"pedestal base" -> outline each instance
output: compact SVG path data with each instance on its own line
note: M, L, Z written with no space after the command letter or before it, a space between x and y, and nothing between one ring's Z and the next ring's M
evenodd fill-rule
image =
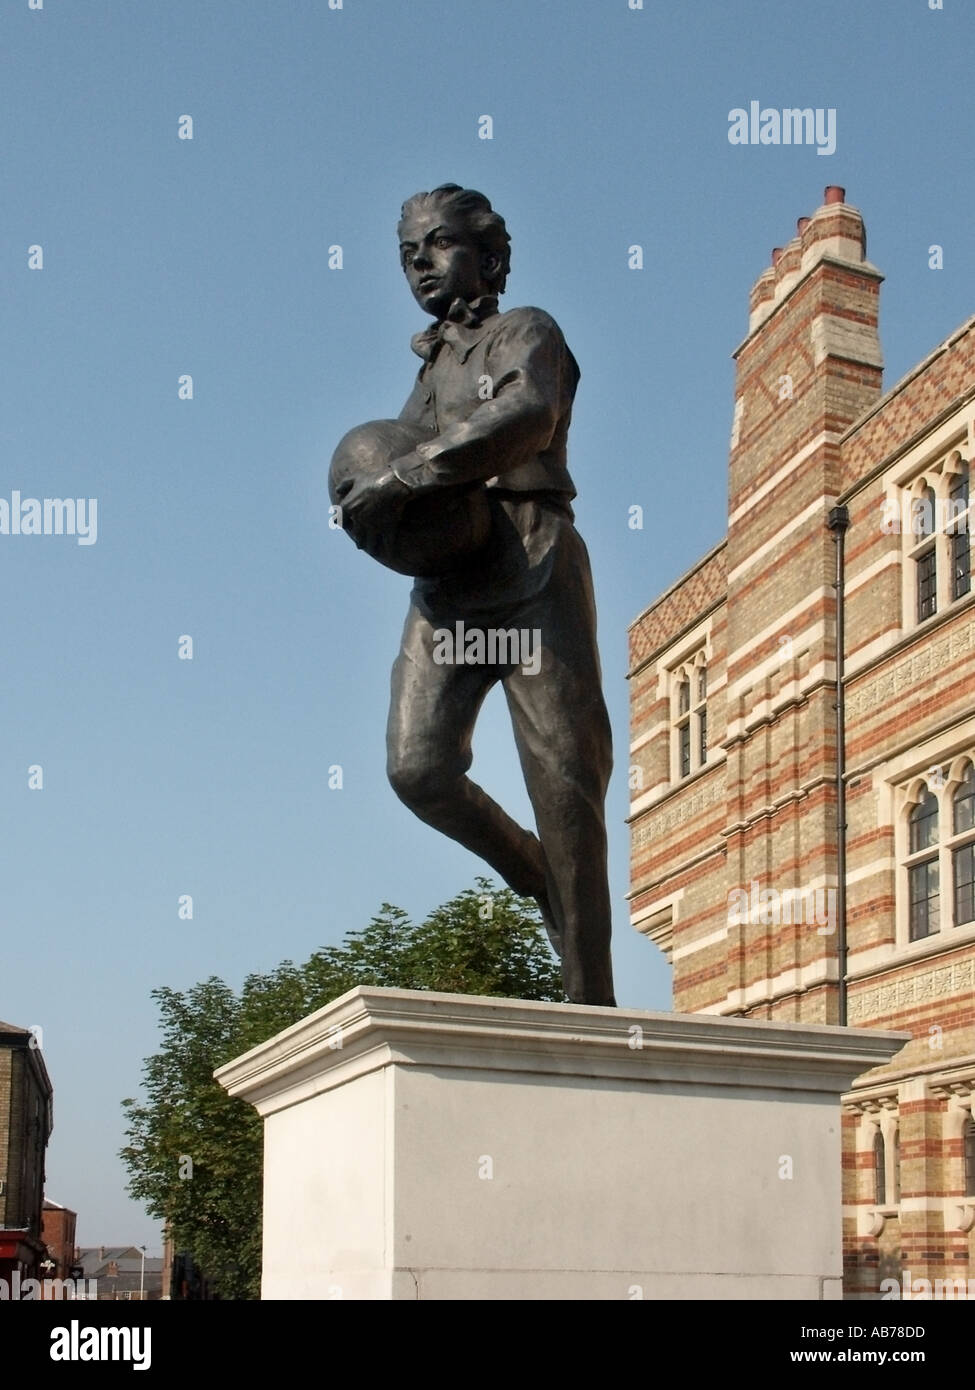
M862 1072L888 1061L907 1039L904 1034L381 989L358 988L216 1072L221 1085L253 1103L265 1119L264 1299L819 1299L841 1297L840 1096Z

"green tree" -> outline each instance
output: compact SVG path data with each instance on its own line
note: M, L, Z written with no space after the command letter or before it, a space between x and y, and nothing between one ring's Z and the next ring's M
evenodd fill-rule
M248 975L239 994L214 976L182 993L163 986L151 991L160 1011L161 1049L144 1063L143 1098L122 1101L128 1123L122 1157L129 1175L128 1191L168 1227L176 1250L189 1252L223 1299L257 1299L260 1289L262 1122L250 1104L232 1097L213 1080L212 1071L360 984L553 1001L564 1000L559 968L549 949L535 903L478 877L476 883L414 925L403 910L385 903L365 929L348 933L340 946L322 948L300 966L286 960L269 973Z

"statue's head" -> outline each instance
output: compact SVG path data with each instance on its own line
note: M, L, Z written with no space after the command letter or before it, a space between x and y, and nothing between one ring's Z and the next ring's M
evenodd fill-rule
M415 194L404 203L398 228L401 262L416 301L425 312L443 319L455 297L469 302L484 294L503 294L510 265L510 241L503 218L493 210L489 201L481 192L446 183L430 191Z

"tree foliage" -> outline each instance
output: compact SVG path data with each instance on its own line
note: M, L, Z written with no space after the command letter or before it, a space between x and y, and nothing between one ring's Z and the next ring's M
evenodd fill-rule
M143 1064L143 1099L125 1099L127 1146L120 1152L129 1174L128 1190L155 1217L167 1223L176 1250L189 1252L222 1299L256 1299L260 1290L262 1122L251 1104L229 1096L213 1079L212 1071L360 984L541 1000L564 1000L559 968L549 949L535 903L478 877L476 883L414 925L403 910L385 903L365 929L348 933L340 946L324 947L299 966L287 960L268 973L248 975L239 994L214 976L181 993L165 986L151 991L160 1011L161 1048Z

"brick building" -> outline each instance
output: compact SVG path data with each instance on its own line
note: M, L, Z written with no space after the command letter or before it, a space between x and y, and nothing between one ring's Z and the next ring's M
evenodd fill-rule
M41 1238L46 1250L47 1260L53 1261L54 1269L44 1268L43 1273L48 1277L63 1280L69 1278L72 1267L76 1265L76 1229L77 1213L55 1202L45 1199L43 1203Z
M906 1030L914 1039L887 1065L860 1078L844 1103L844 1246L848 1297L877 1297L882 1279L970 1279L975 1292L975 602L970 563L969 468L975 456L975 318L970 319L884 394L878 327L880 272L866 259L864 222L834 186L752 289L748 333L737 352L726 537L635 620L628 633L631 695L631 922L672 960L676 1010ZM838 690L845 713L845 738L837 739ZM844 657L838 687L837 613ZM838 786L845 792L845 816L837 814ZM838 547L846 569L839 588Z
M9 1281L16 1270L25 1278L39 1278L37 1264L47 1254L41 1238L45 1151L52 1127L52 1086L34 1033L0 1021L0 1278Z

